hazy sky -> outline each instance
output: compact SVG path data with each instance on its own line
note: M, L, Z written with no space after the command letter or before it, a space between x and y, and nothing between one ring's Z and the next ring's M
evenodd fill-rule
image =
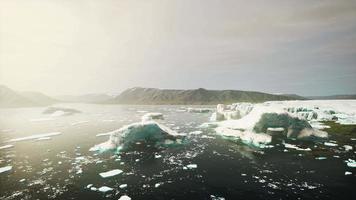
M356 1L334 0L274 0L247 0L66 0L0 0L0 83L17 90L35 90L50 94L69 94L103 92L116 93L133 86L183 89L194 88L255 90L276 93L297 93L303 95L317 95L351 93L356 93Z

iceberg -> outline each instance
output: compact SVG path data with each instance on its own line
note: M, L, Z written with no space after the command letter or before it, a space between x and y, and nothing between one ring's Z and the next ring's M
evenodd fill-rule
M119 169L113 169L115 170L106 171L108 172L99 173L99 174L102 178L106 178L118 175L122 173L123 171Z
M284 143L285 148L293 149L301 151L311 151L311 149L310 148L306 148L304 149L292 144Z
M16 142L28 140L33 140L41 138L51 137L52 136L56 136L61 134L61 132L54 132L50 133L38 134L24 137L12 139L11 139L6 142Z
M193 169L197 168L197 164L189 164L185 167L188 169Z
M228 120L239 119L247 115L253 108L253 104L249 103L238 103L230 105L218 104L217 107L215 114L214 112L210 119L212 121L217 121Z
M120 187L118 188L121 188L122 189L127 187L127 184L122 184L118 186Z
M172 141L172 145L176 139L176 137L181 136L177 132L173 131L167 127L154 121L143 121L141 122L133 123L125 126L111 133L109 140L103 143L96 145L89 150L92 151L98 151L102 152L104 151L117 149L118 150L124 150L137 143L138 142L153 142L157 144L164 144L168 140Z
M163 114L161 113L148 113L142 116L142 121L158 120L164 120Z
M4 166L6 167L1 167L0 169L0 173L1 173L12 170L12 166Z

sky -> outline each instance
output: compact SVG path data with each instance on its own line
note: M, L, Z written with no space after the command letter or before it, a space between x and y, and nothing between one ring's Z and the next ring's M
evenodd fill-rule
M294 93L302 95L356 94L356 0L268 0L99 0L0 0L0 83L16 90L25 90L40 91L50 95L96 93L118 93L128 88L139 86L144 87L183 89L205 88L210 89L231 89L259 91L273 93Z

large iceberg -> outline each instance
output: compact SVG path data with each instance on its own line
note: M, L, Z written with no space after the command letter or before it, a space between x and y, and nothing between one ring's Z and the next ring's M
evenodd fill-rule
M162 144L167 143L167 140L170 141L169 144L173 143L180 134L172 130L165 126L154 121L147 121L143 120L145 121L130 124L123 127L117 130L111 132L110 139L103 143L97 145L91 148L90 151L99 151L101 152L112 149L113 150L117 149L118 150L126 149L138 142L146 142L158 144Z
M246 144L250 144L257 147L264 147L272 141L272 137L270 135L262 133L256 133L251 131L247 131L235 130L224 127L219 127L215 129L216 133L225 137L231 138L235 138L240 140L244 143Z

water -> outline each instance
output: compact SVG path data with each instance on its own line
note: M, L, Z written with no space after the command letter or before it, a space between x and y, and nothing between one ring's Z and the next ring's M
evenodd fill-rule
M335 140L339 145L335 147L326 146L321 142L305 142L290 140L284 141L305 148L309 147L313 151L301 151L285 148L281 140L277 141L271 149L257 149L237 142L226 140L214 135L212 130L198 128L201 124L208 121L210 113L190 113L182 111L182 106L131 106L76 104L64 104L59 106L77 109L83 113L66 116L51 117L42 113L46 108L0 109L0 146L11 144L15 146L0 150L0 167L13 166L12 170L0 174L0 199L117 199L124 194L134 199L212 199L220 197L229 199L355 199L356 170L347 166L344 160L355 159L356 140L352 140L356 135L331 135L329 140ZM181 146L165 148L157 148L143 144L138 144L129 151L116 155L111 152L96 154L87 150L91 147L107 140L108 136L96 137L97 134L111 131L133 122L140 121L145 112L160 112L164 114L165 119L162 123L180 133L188 133L201 130L202 134L187 134L189 143ZM62 133L39 141L29 140L7 143L8 140L34 135L55 132ZM112 177L102 178L99 173L105 172L119 168L124 172ZM114 189L105 193L90 190L104 186ZM351 145L354 149L350 151L345 151L344 144ZM350 175L345 175L346 171L354 173ZM127 187L118 187L127 183ZM319 156L327 159L318 160ZM86 188L91 183L93 188Z

